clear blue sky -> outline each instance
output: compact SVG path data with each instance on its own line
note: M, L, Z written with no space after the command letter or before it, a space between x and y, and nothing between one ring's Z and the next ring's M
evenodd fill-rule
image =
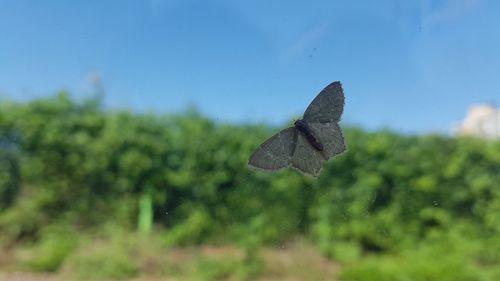
M360 125L370 129L385 127L406 132L448 131L451 125L462 118L470 104L482 102L500 102L500 1L489 0L409 1L309 1L229 0L57 1L1 0L0 5L0 95L23 100L52 94L61 89L68 89L77 97L88 95L91 90L89 77L101 75L106 92L105 102L110 107L123 107L160 112L180 111L192 103L210 117L227 122L263 122L278 125L301 113L322 87L335 80L343 81L347 100L343 123Z

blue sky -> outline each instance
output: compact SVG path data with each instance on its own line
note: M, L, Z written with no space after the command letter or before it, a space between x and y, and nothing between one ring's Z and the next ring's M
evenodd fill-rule
M211 118L226 122L262 122L279 125L302 112L319 90L332 81L341 80L346 94L346 106L343 123L358 125L371 129L387 127L404 132L448 132L453 123L463 118L468 107L473 103L500 102L500 1L489 0L409 1L392 0L368 1L171 0L115 1L39 1L1 0L0 5L0 95L22 100L48 95L65 88L78 97L89 95L92 90L91 77L101 76L106 93L105 100L108 107L130 108L141 111L170 112L181 111L192 103Z

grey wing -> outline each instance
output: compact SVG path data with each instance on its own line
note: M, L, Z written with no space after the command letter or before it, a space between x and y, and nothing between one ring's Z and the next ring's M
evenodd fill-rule
M303 119L310 123L323 123L336 122L340 121L341 116L343 112L344 104L344 95L342 87L340 82L337 81L330 84L321 91L311 103L305 111Z
M325 159L321 152L313 148L312 146L302 134L298 134L297 140L294 153L292 159L292 166L297 169L306 174L316 177L320 174L322 167L323 163Z
M250 166L267 170L278 170L290 166L292 156L295 146L296 138L298 133L294 126L281 131L270 138L257 148L250 158L249 163Z
M324 148L324 152L328 159L340 154L346 150L346 147L343 135L340 126L335 122L331 122L329 123L311 123L309 124L320 141Z

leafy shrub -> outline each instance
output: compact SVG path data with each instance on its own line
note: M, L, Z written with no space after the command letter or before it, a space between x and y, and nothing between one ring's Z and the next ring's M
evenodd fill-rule
M387 280L404 281L408 280L415 281L439 280L448 281L494 281L498 275L498 267L500 260L497 255L491 254L500 248L496 247L492 250L490 245L477 237L472 237L463 230L473 229L470 225L467 229L459 226L453 228L453 232L437 232L412 247L407 248L395 254L369 255L350 264L341 272L342 279L348 281L376 281Z
M26 262L26 264L31 270L41 272L54 272L58 270L66 260L69 255L73 252L77 245L77 239L75 239L74 232L64 231L58 228L51 227L45 230L40 241L36 245L32 253L33 257Z
M188 217L186 221L177 225L170 230L167 230L164 237L164 242L166 246L197 244L204 240L211 223L210 218L206 213L201 210L196 210Z
M71 243L44 237L43 230L48 226L64 224L86 231L102 228L106 225L118 225L127 231L134 231L139 227L145 234L159 228L165 245L190 245L210 242L239 244L255 250L264 245L284 241L298 235L309 236L323 253L348 265L358 265L358 272L351 267L344 275L360 279L359 272L375 271L370 278L394 276L409 278L408 272L419 271L421 279L440 274L452 278L455 271L466 277L477 272L476 264L485 272L472 278L498 278L498 241L491 237L500 237L500 172L500 142L461 137L457 138L437 135L404 135L386 130L371 132L356 128L344 129L349 151L325 165L323 173L316 181L295 171L287 170L271 174L248 169L247 160L253 149L278 129L260 125L224 124L205 118L195 111L174 115L141 114L124 111L105 110L97 101L75 101L65 92L52 97L23 103L0 103L0 241L7 245L35 241L40 241L35 248L40 254L29 263L33 270L56 271L71 252ZM127 276L136 274L137 268L124 252L96 252L99 259L109 258L106 271L99 276L118 276L117 267ZM475 249L466 249L474 259L469 259L453 247L463 242ZM90 257L79 262L81 269L95 266ZM440 241L453 241L440 246L434 242L436 232L441 235ZM442 256L442 262L427 263L433 255ZM440 248L435 252L417 249L415 245L422 245L425 249ZM457 232L471 241L462 241L456 238ZM148 200L139 200L146 193ZM384 257L379 260L370 256Z
M84 279L100 280L107 279L126 279L139 275L139 267L133 260L128 253L123 251L123 249L115 247L105 247L95 250L88 254L76 256L72 259L70 264L68 265L72 272L71 274L79 278Z

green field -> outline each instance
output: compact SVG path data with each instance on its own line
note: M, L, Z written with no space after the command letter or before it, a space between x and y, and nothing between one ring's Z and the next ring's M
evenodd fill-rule
M76 101L67 94L61 93L52 97L28 102L0 101L0 278L7 280L331 280L358 281L500 281L500 142L438 135L404 135L386 130L372 131L351 127L344 130L349 151L327 164L318 180L307 177L293 170L266 173L247 168L248 157L257 145L279 129L256 124L227 124L208 119L195 110L173 115L146 114L105 108L95 99Z

